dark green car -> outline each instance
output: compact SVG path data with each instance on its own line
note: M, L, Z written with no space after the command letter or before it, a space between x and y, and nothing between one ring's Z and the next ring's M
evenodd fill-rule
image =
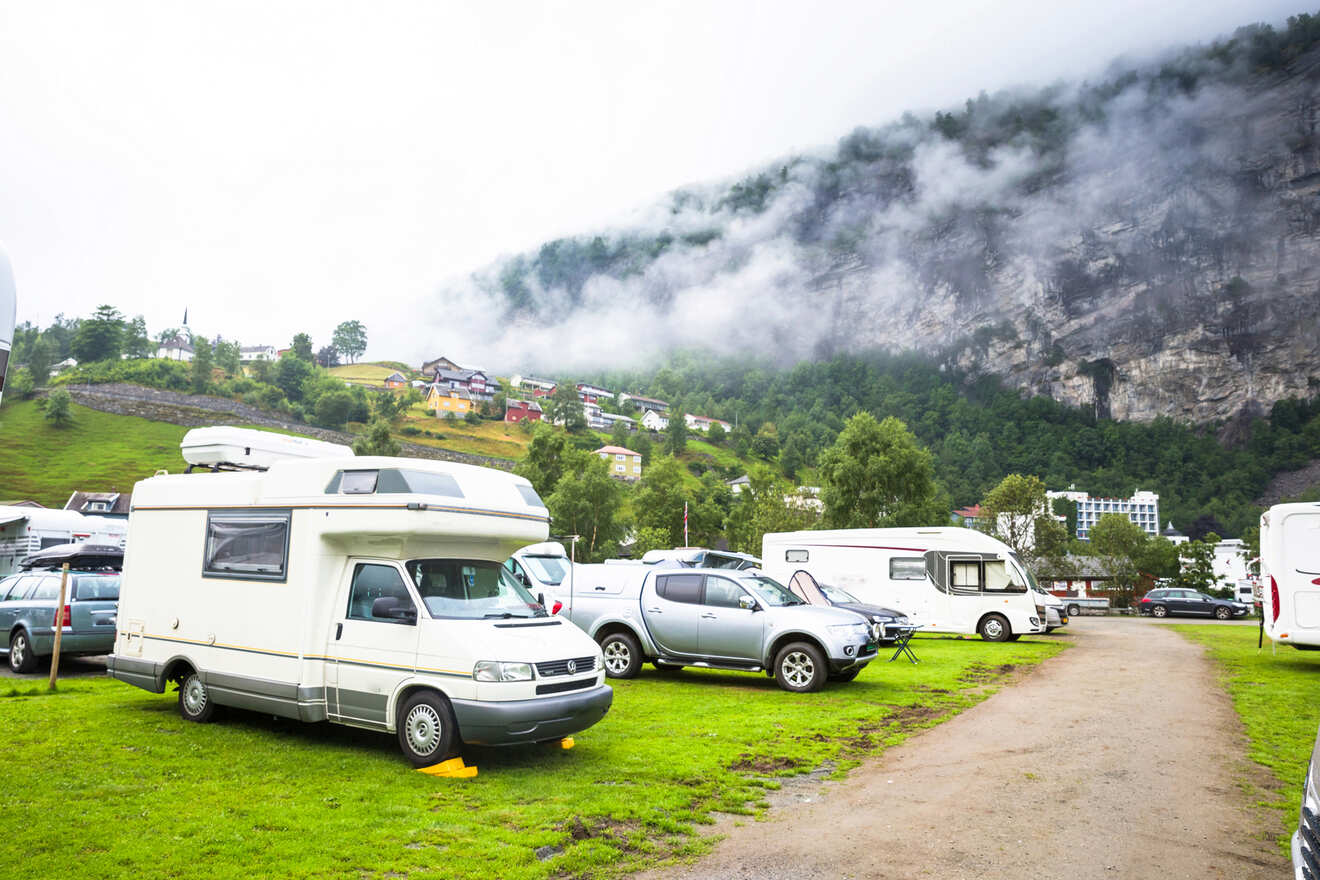
M8 649L9 667L16 673L27 673L36 670L39 658L53 653L56 613L62 617L61 656L108 654L113 648L116 632L116 618L121 576L115 571L70 571L65 607L58 609L61 573L57 570L32 570L9 576L0 581L0 629Z

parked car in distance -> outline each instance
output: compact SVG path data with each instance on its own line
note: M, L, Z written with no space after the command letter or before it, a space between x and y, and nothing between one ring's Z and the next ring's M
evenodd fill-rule
M902 636L918 628L902 611L863 602L840 587L818 583L809 572L798 570L786 585L792 593L812 605L830 606L852 611L862 616L871 627L873 638L880 644L892 644Z
M1320 733L1318 733L1306 774L1298 827L1291 840L1291 851L1295 880L1303 880L1320 877Z
M722 551L696 547L682 547L670 549L660 549L649 551L642 556L640 561L647 565L653 565L663 562L675 562L684 567L715 569L744 570L762 567L760 558L749 554L732 551Z
M1241 602L1219 599L1189 589L1171 588L1159 588L1148 592L1138 603L1137 608L1139 613L1161 618L1168 616L1202 616L1225 620L1246 616L1251 610L1251 606Z
M69 573L65 604L59 608L61 571L43 567L38 566L0 580L0 632L5 634L9 666L16 673L30 673L36 669L39 657L53 654L56 616L61 618L61 656L107 654L113 649L116 633L116 619L120 586L120 572L109 568L93 571L73 570ZM55 550L60 560L77 564L77 553L68 551L66 545L42 551L49 556ZM122 558L119 548L98 548L117 553Z

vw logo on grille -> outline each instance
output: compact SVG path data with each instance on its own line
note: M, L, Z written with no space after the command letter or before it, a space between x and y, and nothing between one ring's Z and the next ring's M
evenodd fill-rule
M577 665L575 660L571 659L567 661L567 670L569 674L574 674L577 669Z

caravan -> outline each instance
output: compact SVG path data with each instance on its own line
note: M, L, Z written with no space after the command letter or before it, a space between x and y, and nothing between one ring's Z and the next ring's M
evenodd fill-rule
M86 516L76 511L24 506L0 506L0 577L19 571L21 561L32 554L52 546L87 541L124 548L128 524L122 519L97 516Z
M355 456L343 447L327 449L270 433L216 428L191 432L184 442L190 465L219 473L156 476L136 484L114 650L107 662L110 676L160 694L174 681L182 717L202 723L221 704L309 721L324 721L396 733L404 755L418 766L437 763L465 743L495 745L556 740L597 723L612 704L599 647L571 623L550 617L501 564L515 548L547 538L548 512L526 479L492 469L429 460Z
M1046 632L1046 607L1041 591L1015 552L1007 545L987 535L964 528L946 527L938 528L902 528L768 533L763 537L762 557L766 574L784 583L798 570L805 570L821 583L838 586L864 601L904 611L925 632L978 633L988 641L1016 640L1020 635Z
M1292 503L1273 506L1260 517L1260 574L1264 633L1273 641L1305 649L1320 649L1320 503Z

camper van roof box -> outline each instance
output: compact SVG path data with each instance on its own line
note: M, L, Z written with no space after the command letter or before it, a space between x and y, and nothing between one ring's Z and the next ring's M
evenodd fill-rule
M181 442L181 450L190 472L195 466L214 470L265 470L279 460L352 457L354 453L350 447L317 440L250 429L225 426L212 426L189 430Z

